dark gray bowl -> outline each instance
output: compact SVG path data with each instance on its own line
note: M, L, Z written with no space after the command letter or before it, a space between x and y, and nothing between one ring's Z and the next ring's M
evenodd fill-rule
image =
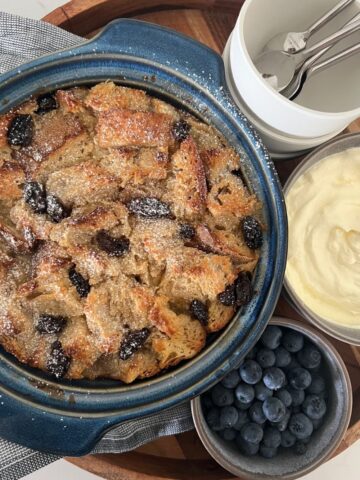
M349 425L352 408L352 391L350 379L344 362L334 347L326 338L311 327L291 319L275 317L269 323L294 329L302 333L317 345L321 351L328 371L328 381L329 389L328 410L323 424L314 434L310 442L307 453L302 456L284 450L274 459L265 459L257 455L253 457L247 457L240 453L236 446L222 439L208 427L203 414L200 397L191 401L191 408L196 430L204 446L209 453L222 467L238 477L257 480L272 479L292 480L303 476L314 470L330 457L339 445Z

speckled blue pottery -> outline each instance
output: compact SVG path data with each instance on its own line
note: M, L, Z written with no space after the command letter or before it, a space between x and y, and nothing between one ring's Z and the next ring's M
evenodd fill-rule
M71 85L89 84L109 79L122 84L142 88L153 94L184 107L220 130L241 156L244 176L263 204L263 218L267 228L260 261L254 281L256 294L253 300L205 350L195 358L160 376L128 386L111 381L56 381L41 372L24 366L0 349L0 436L38 450L64 455L76 456L88 453L107 430L125 420L149 414L185 401L199 394L216 382L238 363L255 342L268 322L277 301L282 284L287 250L287 225L283 197L276 173L265 149L250 125L227 95L222 58L210 49L191 39L166 28L133 20L119 20L109 24L97 37L81 46L38 59L0 77L0 114L18 104L34 93Z

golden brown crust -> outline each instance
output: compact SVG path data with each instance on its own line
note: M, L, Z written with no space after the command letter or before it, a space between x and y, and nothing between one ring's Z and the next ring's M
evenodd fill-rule
M159 113L135 111L118 109L113 109L100 112L96 129L96 140L99 146L104 148L113 147L167 147L172 143L171 128L171 118L167 115Z
M105 82L88 89L83 87L56 91L54 108L47 112L37 112L38 99L33 98L0 118L0 344L24 363L48 371L55 341L60 342L62 354L52 361L64 361L58 375L73 379L107 377L129 383L140 378L148 378L195 355L204 348L207 334L223 329L234 315L235 307L222 305L219 295L238 278L240 272L254 272L260 252L249 249L244 240L240 225L243 216L257 214L259 202L246 188L239 173L240 158L216 130L166 102L149 96L145 92ZM12 118L21 112L32 116L34 134L29 146L12 146L8 144L7 127ZM193 300L201 301L208 313L208 319L198 319L191 307ZM35 182L34 198L23 196L23 183ZM43 198L43 205L37 203L36 194Z

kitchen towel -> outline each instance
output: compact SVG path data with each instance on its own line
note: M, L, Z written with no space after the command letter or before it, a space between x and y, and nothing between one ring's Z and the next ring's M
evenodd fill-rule
M0 73L3 73L39 56L49 54L57 50L71 47L82 43L84 39L46 23L9 14L0 12ZM160 437L180 433L192 429L193 425L189 403L187 403L139 420L128 421L110 431L103 437L95 448L93 453L119 453L131 450L141 445ZM17 480L38 469L58 459L55 455L44 454L9 442L0 438L0 480Z

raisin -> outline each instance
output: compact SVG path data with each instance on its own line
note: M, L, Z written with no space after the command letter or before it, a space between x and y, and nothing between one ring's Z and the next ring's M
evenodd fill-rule
M189 224L181 224L180 226L180 230L179 232L181 237L185 239L193 239L196 233L194 227L193 227Z
M252 298L253 294L253 290L249 274L245 272L241 272L237 279L235 283L236 301L236 305L239 307L248 304Z
M262 229L260 224L257 219L251 216L247 216L242 219L241 223L241 227L244 239L247 246L251 249L257 249L261 247L263 239Z
M39 95L37 98L37 103L38 107L36 111L34 112L37 114L42 115L50 111L54 110L58 108L58 105L56 99L52 93L44 93L46 94Z
M48 314L43 314L39 316L37 325L35 327L38 332L42 334L52 334L61 332L65 326L67 322L66 318L62 316L56 316Z
M143 198L135 198L131 200L126 204L130 212L138 216L146 218L163 218L170 217L171 215L170 207L165 203L161 201L156 198L150 197Z
M106 252L109 256L114 257L120 257L124 255L128 251L130 246L130 242L128 238L122 235L122 236L116 238L111 236L106 231L102 230L96 234L96 239L97 243L100 249Z
M70 215L70 212L62 203L56 196L49 194L46 198L46 209L48 214L50 218L54 223L58 223L62 220Z
M23 192L24 196L24 200L30 207L35 213L46 213L46 194L43 185L37 182L29 182L25 183Z
M151 331L147 328L142 328L144 329L130 331L124 338L121 343L120 348L119 355L121 360L126 360L129 358L137 351L141 348L149 336Z
M201 324L206 325L207 325L208 321L208 309L206 305L202 302L200 300L194 299L190 304L190 312L192 316L193 317L198 320Z
M30 145L32 141L34 132L34 123L31 115L27 114L17 114L11 121L8 128L7 134L7 138L9 145L13 146L17 146L26 147Z
M75 287L80 297L83 298L87 296L90 290L90 285L88 281L79 273L76 270L74 266L72 266L69 271L69 278L72 283Z
M185 140L188 136L191 128L189 124L183 120L181 120L174 123L172 129L172 133L174 137L177 141L181 141Z
M47 360L47 370L58 379L62 378L65 375L69 368L71 359L68 355L66 355L63 349L60 341L55 341L51 346L50 354Z
M236 304L236 300L235 285L228 285L223 292L218 295L218 299L223 305L228 306L235 306Z

